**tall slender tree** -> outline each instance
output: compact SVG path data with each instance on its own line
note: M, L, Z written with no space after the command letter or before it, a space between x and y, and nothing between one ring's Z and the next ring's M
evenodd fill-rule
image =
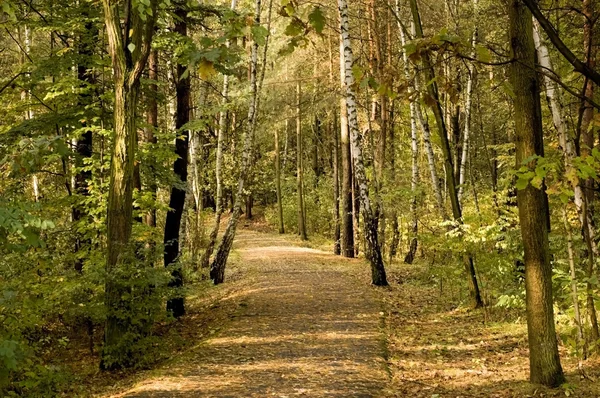
M463 223L461 205L459 201L455 175L455 169L448 137L448 133L441 104L437 85L435 79L435 74L429 53L425 53L422 58L423 74L424 79L427 83L427 98L435 118L444 158L444 168L446 172L446 182L450 199L454 221L461 224ZM464 264L467 275L467 281L469 286L471 305L474 308L482 307L483 303L480 292L472 256L466 252L463 257ZM417 0L410 0L410 4L416 36L421 39L424 37L422 24L418 7Z
M305 224L306 220L304 198L303 163L303 143L302 124L301 101L301 84L299 79L296 84L296 140L297 148L296 146L297 166L297 189L298 211L298 234L302 240L308 240Z
M208 268L209 262L212 255L217 238L224 206L223 205L223 148L224 148L227 125L227 109L225 109L229 102L229 75L223 75L222 104L223 108L219 114L219 122L217 134L217 143L215 168L216 186L215 211L215 217L214 224L209 236L209 241L201 259L201 264L203 268ZM237 0L232 0L230 8L235 11L237 5ZM229 41L225 44L229 47L230 43Z
M190 75L186 71L187 67L181 60L177 63L175 80L176 96L175 132L177 137L175 141L175 152L178 156L173 165L173 170L180 182L172 187L168 211L165 224L164 237L164 244L165 248L164 259L164 267L173 267L171 271L172 278L169 284L170 287L179 288L183 286L183 274L181 268L177 263L180 253L180 234L182 218L186 195L185 185L187 181L188 171L189 137L189 130L184 126L189 122L190 112ZM187 37L187 4L183 1L177 4L174 31L182 37ZM169 299L166 309L176 318L185 315L184 298L180 292L176 297Z
M354 174L358 187L357 194L360 200L361 209L364 222L364 233L366 245L365 254L371 265L372 283L377 286L387 286L386 274L378 238L377 218L373 211L369 197L369 189L362 156L362 150L359 140L359 133L356 105L356 96L354 92L354 76L352 72L352 67L354 62L352 46L349 33L348 5L346 0L338 0L338 5L340 20L341 41L343 45L343 52L344 68L345 90L343 94L346 99L351 146L354 169Z
M243 135L243 144L240 174L238 179L236 197L234 201L233 211L222 239L210 268L210 277L214 284L219 284L224 282L226 264L232 247L242 209L241 209L244 199L244 190L246 186L252 163L251 157L253 148L254 136L256 126L257 106L258 95L257 72L259 43L255 39L252 45L250 67L250 89L251 95L246 128ZM260 26L261 16L261 0L256 0L255 5L255 13L254 26Z
M354 229L353 212L353 200L352 195L353 189L352 156L350 146L350 137L348 121L348 114L346 98L343 94L340 99L340 137L342 174L341 185L341 200L342 204L341 215L342 222L341 233L341 252L344 257L351 258L355 257ZM340 40L340 76L342 89L344 89L345 81L345 64L343 54L344 49L342 40Z

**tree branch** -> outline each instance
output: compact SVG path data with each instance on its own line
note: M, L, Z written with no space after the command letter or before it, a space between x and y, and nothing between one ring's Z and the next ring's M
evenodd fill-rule
M543 14L537 4L537 0L522 0L524 4L528 7L543 29L554 46L574 68L578 72L592 80L596 85L600 86L600 74L580 60L567 46L560 38L555 28Z

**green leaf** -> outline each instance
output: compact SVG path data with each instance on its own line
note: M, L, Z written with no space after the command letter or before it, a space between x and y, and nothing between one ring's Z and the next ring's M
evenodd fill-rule
M269 35L269 31L264 27L259 25L251 27L251 32L255 42L260 46L264 46L266 43L266 39Z
M352 74L356 82L362 80L364 73L363 69L357 64L354 64L352 67Z
M408 43L404 46L405 53L406 51L407 56L411 56L412 54L416 53L417 49L417 47L416 43L412 42Z
M316 6L308 16L309 22L318 34L320 34L323 32L325 25L326 19L320 7Z
M293 19L288 25L285 30L285 34L288 36L295 36L301 34L304 30L304 25L297 19Z
M507 81L506 81L501 84L502 91L503 90L511 99L515 99L516 97L512 85Z
M127 47L130 52L133 53L136 47L135 44L131 43L127 46Z
M522 190L526 188L529 184L529 182L530 180L526 178L521 178L521 177L517 180L516 184L516 188L519 190Z
M488 48L485 47L481 45L477 45L476 49L477 55L477 59L482 62L487 63L491 62L491 55L488 49Z

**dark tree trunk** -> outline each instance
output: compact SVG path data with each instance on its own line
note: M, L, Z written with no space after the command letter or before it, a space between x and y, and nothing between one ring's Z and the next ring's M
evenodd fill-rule
M252 210L253 208L253 203L254 201L252 193L251 193L247 196L246 201L246 210L245 215L247 220L248 219L249 220L253 218Z
M312 167L315 178L314 182L314 186L316 187L323 173L323 169L320 162L319 155L319 148L321 145L321 121L318 115L315 115L314 122L314 133L313 137L312 158Z
M389 259L390 265L395 257L396 257L400 239L400 235L398 219L396 212L393 212L392 217L392 229L393 233L389 249Z
M409 249L404 259L404 263L409 264L413 264L414 260L417 250L418 245L418 241L416 237L413 237L410 242ZM417 230L416 232L413 228L412 233L416 234Z
M450 120L451 124L450 128L452 140L452 148L454 152L453 158L454 174L454 180L456 185L460 180L460 167L461 161L462 145L460 123L460 105L456 105L454 109L450 111Z
M77 72L78 80L83 84L85 94L80 96L80 105L87 106L91 103L92 95L88 93L89 87L85 87L95 85L95 77L90 63L94 50L94 38L97 33L97 30L92 22L87 22L85 26L86 30L79 38L79 55L81 60L77 67ZM83 170L84 160L92 156L93 142L93 135L91 130L86 130L76 141L76 150L77 156L74 164L79 168L74 180L74 189L77 195L85 196L89 195L88 187L92 174L90 170ZM72 210L73 221L76 223L86 217L85 211L80 204L76 204ZM75 252L79 253L82 248L90 245L91 241L77 234L75 244ZM80 272L83 270L83 260L79 255L75 262L74 269ZM84 17L89 17L87 7L84 11ZM87 126L87 122L84 121L82 128Z
M186 190L174 185L171 190L170 202L165 224L164 243L165 248L164 259L165 267L174 266L171 272L172 278L168 286L175 288L183 287L183 277L181 268L176 263L180 254L180 232L181 222L186 195ZM187 67L182 64L177 64L176 91L176 118L175 123L177 137L175 151L178 156L173 168L175 174L184 185L187 180L188 170L189 131L180 129L189 122L190 96L190 77L183 77ZM178 318L185 314L184 297L172 297L167 303L167 309L174 317ZM182 36L187 36L186 11L180 6L176 12L178 19L175 24L175 32Z
M158 80L158 54L157 50L152 50L149 56L148 63L148 77L151 83L148 88L148 92L146 116L146 121L148 126L144 131L144 141L146 145L152 146L156 144L157 140L154 133L158 126L158 104L157 100L158 88L156 83ZM155 168L153 164L149 164L150 172L149 185L146 189L151 193L153 200L156 199L157 187L155 176ZM156 227L156 209L154 205L144 216L144 223L151 227Z
M557 388L565 380L560 362L553 313L552 274L546 216L548 211L545 191L529 185L517 192L517 198L524 251L526 296L530 367L530 382ZM516 62L511 65L510 73L511 83L514 90L514 103L516 142L516 157L517 167L521 166L525 160L535 155L544 157L542 122L539 85L535 71L536 53L533 38L532 14L521 0L512 0L509 4L510 36L513 55ZM535 166L532 161L528 166Z
M277 129L275 129L275 177L276 191L277 201L278 223L278 229L280 234L284 234L285 230L283 214L282 194L281 185L281 158L279 138L279 133Z
M361 242L360 225L360 203L359 190L356 178L354 167L352 176L353 177L352 186L352 195L353 217L353 229L355 234L354 239L355 244L354 247L354 254L357 258L360 253L360 244L365 242ZM378 219L378 217L375 218Z

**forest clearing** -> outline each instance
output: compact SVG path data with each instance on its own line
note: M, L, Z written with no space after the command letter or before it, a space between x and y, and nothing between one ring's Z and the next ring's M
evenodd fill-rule
M507 397L600 396L599 262L600 132L600 0L93 0L0 0L0 316L0 397L221 396Z

